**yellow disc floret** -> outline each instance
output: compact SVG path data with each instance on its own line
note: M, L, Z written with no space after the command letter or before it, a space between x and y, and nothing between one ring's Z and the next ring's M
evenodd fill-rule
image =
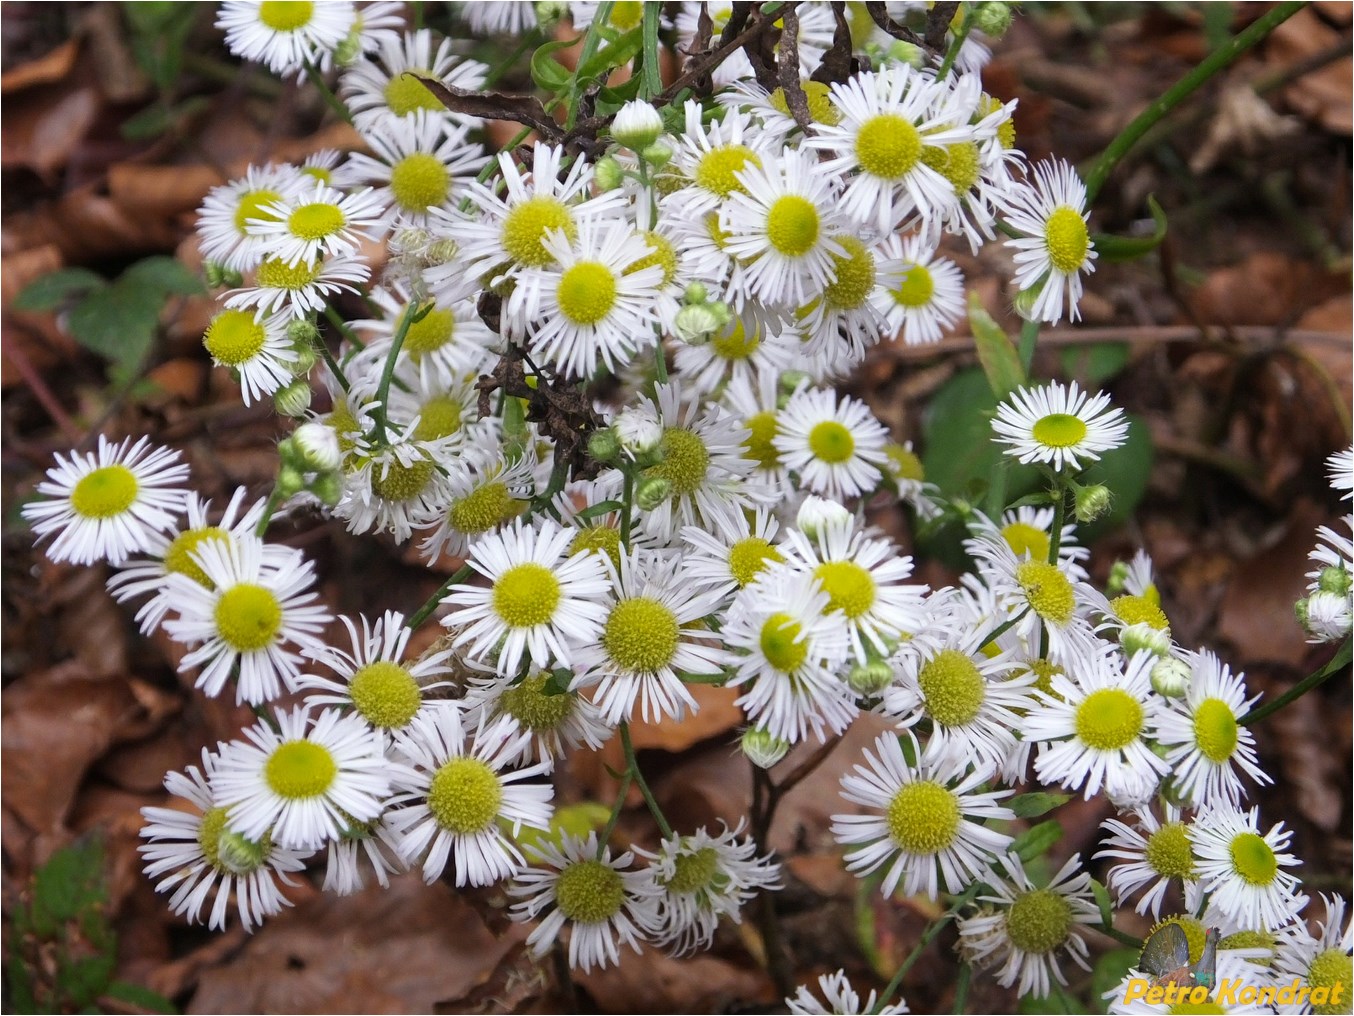
M947 788L932 781L919 781L901 786L888 805L885 816L890 838L900 848L907 853L924 856L933 855L952 845L958 832L961 816L959 802L955 794Z
M76 484L70 496L71 508L81 517L91 519L106 519L122 514L135 502L139 489L139 484L134 473L124 465L115 464L95 469L80 479Z
M217 602L214 612L215 626L221 638L231 649L242 653L262 650L274 642L282 626L283 613L281 605L274 593L264 586L248 583L240 583L225 591Z
M338 767L330 751L322 745L306 740L293 740L281 744L270 755L264 767L265 782L275 794L291 800L310 798L324 794L331 786L338 773Z
M603 629L601 644L612 661L621 668L632 673L654 673L669 665L678 647L680 630L676 616L668 607L651 598L638 597L620 601L612 610Z
M560 584L550 570L533 562L525 562L507 569L494 584L492 592L492 605L498 616L511 628L527 628L550 622L561 598Z
M227 309L216 315L208 326L203 339L205 348L217 363L227 366L237 367L250 361L264 348L267 336L263 325L257 321L252 313L235 309Z

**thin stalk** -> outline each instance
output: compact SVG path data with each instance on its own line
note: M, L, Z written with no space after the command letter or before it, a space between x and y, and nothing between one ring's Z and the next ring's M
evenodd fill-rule
M944 80L954 63L964 42L971 31L972 25L972 17L966 9L961 25L954 33L954 38L937 72L936 81Z
M1222 44L1162 95L1130 123L1111 141L1086 177L1087 205L1092 202L1115 167L1151 127L1175 109L1196 90L1227 67L1239 56L1262 40L1278 26L1307 4L1304 0L1286 0L1268 11L1244 30Z
M1351 663L1351 638L1347 636L1340 649L1325 666L1305 678L1292 688L1275 699L1250 711L1237 722L1243 726L1248 726L1278 711L1319 685Z
M952 1010L953 1014L960 1014L965 1011L972 975L972 966L966 962L961 962L956 987L955 998Z
M1025 377L1029 376L1040 329L1038 321L1026 321L1021 325L1021 330L1018 349L1018 355Z
M631 774L664 838L671 839L673 835L673 830L667 821L642 774L635 754L630 735L628 722L622 721L619 727L622 744L627 764L627 771Z
M306 74L310 81L316 86L325 102L336 115L350 126L354 123L352 116L345 104L342 103L329 87L315 66L308 61L305 65Z
M978 885L974 884L956 902L953 907L930 925L916 945L896 971L893 977L878 998L876 1005L872 1012L877 1013L897 991L903 979L919 959L922 954L949 921L953 920L961 906L966 904L977 893Z
M631 522L634 488L634 477L632 468L623 468L623 484L621 518L621 536L622 544L628 548L630 543Z
M378 443L384 444L386 437L387 415L387 404L389 392L399 354L411 326L423 317L434 305L429 303L426 309L411 303L406 308L401 317L385 362L376 394L373 418L374 422L374 434Z
M411 630L416 630L429 617L452 587L469 576L472 570L471 565L465 564L444 581L429 599L417 610L405 620L404 626Z
M350 391L350 384L340 364L335 358L324 341L318 339L314 343L335 379L345 394Z
M662 83L658 37L660 22L661 4L647 1L643 6L642 34L643 38L643 74L640 85L640 96L645 99L650 99L662 90Z
M365 349L365 343L358 339L355 333L342 318L331 304L325 303L325 318L336 328L346 341L360 349Z
M1139 950L1143 948L1144 941L1129 934L1118 930L1111 925L1105 925L1103 924L1099 926L1099 930L1122 945Z
M255 529L255 536L262 539L270 525L272 517L282 499L280 488L275 484L265 504L263 512Z
M628 767L620 778L620 782L617 795L613 804L608 822L599 838L596 857L599 861L603 856L607 845L617 825L632 778L632 772Z
M602 38L599 28L607 23L614 0L603 0L598 5L584 39L579 58L569 84L569 94L571 98L568 115L565 126L566 130L572 130L576 122L578 111L577 99L581 92L580 72L597 50Z

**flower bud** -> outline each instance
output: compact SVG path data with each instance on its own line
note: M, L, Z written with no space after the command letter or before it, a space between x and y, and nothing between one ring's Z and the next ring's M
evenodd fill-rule
M543 29L549 29L556 25L565 15L569 13L570 5L562 0L537 0L534 5L538 25Z
M915 69L921 69L925 64L925 55L921 47L899 40L891 45L886 52L886 58L911 66Z
M279 496L285 499L293 496L306 488L306 484L303 472L294 465L284 464L280 466L275 486Z
M295 360L288 366L294 379L303 379L307 377L319 358L314 346L310 344L294 348Z
M217 861L221 868L235 875L247 875L259 869L263 864L268 851L262 844L250 840L228 828L223 828L218 836L216 845Z
M321 474L314 479L308 488L322 503L331 508L337 504L341 498L343 489L341 475L336 471Z
M1009 4L1001 2L985 2L977 5L974 14L974 27L992 39L1000 39L1010 28L1013 18L1012 10Z
M1320 570L1317 580L1318 591L1347 596L1351 593L1351 576L1344 568L1335 566L1326 566Z
M1314 640L1322 642L1335 641L1350 633L1352 620L1349 596L1327 591L1318 590L1304 601L1299 601L1295 606L1299 620Z
M681 308L674 318L673 333L680 340L690 345L704 345L714 333L722 328L725 322L721 322L720 315L708 304L693 304Z
M1077 521L1085 524L1095 521L1107 512L1112 502L1112 494L1108 487L1098 484L1076 488L1074 504L1074 514Z
M336 434L332 428L324 424L311 421L298 426L292 435L292 439L300 465L308 472L326 472L338 469L342 461L342 455Z
M1035 313L1035 306L1043 288L1042 284L1037 284L1030 288L1022 290L1016 294L1013 303L1015 312L1025 321L1031 321L1036 320Z
M683 302L687 304L702 304L708 301L708 289L703 283L697 282L691 282L686 287L683 294Z
M811 381L810 376L805 372L794 370L782 372L778 378L778 390L785 395L793 395L802 385Z
M847 684L856 694L866 697L876 696L891 684L893 679L893 669L883 660L873 660L866 664L853 666L847 676Z
M599 191L605 192L617 189L621 186L624 178L624 171L619 162L613 156L607 155L598 159L594 165L594 181Z
M826 525L838 525L850 522L853 517L850 511L840 503L814 495L809 495L800 506L796 519L796 527L810 539L817 539L820 530Z
M313 344L319 340L319 332L315 325L308 320L294 320L287 325L287 336L292 345L298 348Z
M1191 683L1192 673L1190 666L1182 660L1167 656L1155 663L1150 672L1150 678L1153 689L1166 698L1179 698L1185 695Z
M1130 574L1130 569L1128 563L1121 561L1116 561L1111 567L1107 578L1106 587L1107 595L1116 596L1125 590L1127 580Z
M213 261L206 261L203 265L203 273L206 284L209 288L235 288L241 286L243 282L243 277L239 271Z
M1124 627L1120 633L1120 642L1126 654L1131 656L1139 652L1147 652L1163 658L1169 654L1172 644L1169 632L1154 627L1149 624L1140 622Z
M361 53L361 44L356 25L334 49L334 61L340 67L349 67Z
M744 732L741 741L741 750L754 764L763 769L769 769L783 759L790 749L789 742L772 734L764 728L750 728Z
M429 267L434 267L450 263L455 260L459 252L459 245L453 239L443 238L432 241L424 252L423 257Z
M673 148L667 142L660 140L647 146L640 151L640 158L655 169L660 169L669 163L674 155Z
M596 462L608 464L615 460L620 451L620 442L612 428L603 428L593 432L588 441L588 453Z
M672 495L672 485L670 481L662 477L656 476L650 476L641 480L637 486L635 498L638 506L644 511L652 511L661 505Z
M275 409L280 415L292 418L300 418L308 412L311 402L312 392L309 382L304 378L296 378L275 392L273 398Z
M658 449L663 433L663 428L655 416L643 409L627 409L618 414L611 424L621 449L633 458L644 456L654 452Z
M614 140L624 147L636 152L644 150L655 143L662 132L663 124L661 116L651 103L645 100L636 99L625 103L616 114L611 127L611 133Z

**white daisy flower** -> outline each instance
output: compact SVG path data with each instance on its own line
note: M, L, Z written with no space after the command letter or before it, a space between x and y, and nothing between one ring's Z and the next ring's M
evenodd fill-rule
M242 272L254 267L262 257L257 242L248 231L249 222L271 218L265 208L283 200L291 192L304 186L304 179L294 166L269 164L261 167L249 166L244 177L210 189L198 211L197 228L199 246L203 259Z
M1199 814L1188 830L1198 863L1198 896L1207 895L1220 912L1249 926L1278 928L1293 922L1308 898L1299 892L1299 879L1286 869L1302 863L1292 854L1283 852L1293 836L1279 822L1263 835L1259 832L1259 808L1253 808L1246 812L1225 804Z
M189 574L205 586L211 582L192 558L192 552L205 540L229 541L241 536L252 537L263 513L265 502L258 499L240 515L247 493L241 486L234 491L219 520L214 525L208 522L209 502L190 492L186 503L187 525L174 535L155 533L147 557L130 562L108 579L108 589L119 603L149 593L152 597L139 608L135 616L143 634L150 635L177 605L170 596L168 575L178 572ZM291 550L284 547L265 544L262 552L274 567L291 562Z
M1102 996L1108 1004L1108 1012L1117 1016L1148 1016L1153 1013L1167 1016L1185 1009L1204 1009L1209 1012L1242 1016L1259 1016L1274 1012L1274 1008L1261 1001L1263 991L1275 992L1281 986L1273 983L1271 977L1244 957L1246 950L1220 950L1216 952L1214 982L1217 987L1207 993L1207 1001L1193 1002L1184 997L1190 986L1179 986L1174 1001L1167 1001L1169 988L1162 984L1160 997L1148 995L1158 977L1147 971L1132 967L1116 987ZM1200 963L1205 932L1201 928L1197 937L1199 944L1191 948L1190 961Z
M675 355L676 369L692 392L713 393L740 379L746 384L755 376L776 376L796 362L798 344L792 335L783 334L759 304L747 303L740 312L732 315L728 324L699 345L678 344Z
M1258 764L1253 733L1238 722L1261 696L1247 698L1243 675L1232 675L1228 667L1209 651L1191 654L1191 680L1184 697L1169 700L1157 723L1156 742L1166 749L1166 762L1170 765L1172 794L1184 804L1195 808L1224 803L1238 805L1245 795L1240 776L1242 772L1258 783L1274 782Z
M736 109L729 110L723 117L704 123L706 111L700 102L690 98L684 105L685 125L671 163L672 171L688 183L668 199L680 207L680 219L697 219L715 210L734 193L747 191L737 175L748 167L760 167L771 146L750 116Z
M451 210L467 183L488 162L481 146L468 140L469 128L420 109L406 117L373 125L363 136L376 157L358 153L350 155L339 180L344 185L368 184L374 187L370 199L385 208L379 224L384 232L398 223L404 227L428 227L433 209Z
M959 122L957 111L938 105L938 98L948 86L937 84L934 79L903 65L891 65L877 72L864 72L831 87L831 101L841 114L840 123L823 125L815 137L804 140L807 147L831 151L834 156L822 164L823 172L840 178L853 174L839 202L842 213L856 223L872 225L882 235L914 215L936 230L957 200L952 184L928 165L924 155L927 146L945 146L971 140L974 132L967 122Z
M899 246L891 236L884 245L873 247L854 235L844 233L836 237L843 250L842 254L833 256L832 279L811 302L795 311L796 327L803 340L802 354L817 360L827 360L830 364L809 371L814 377L844 376L863 359L866 349L878 343L890 329L888 317L889 307L880 286L902 269Z
M1053 323L1063 318L1065 305L1071 321L1079 320L1078 304L1082 291L1081 272L1092 273L1097 256L1087 228L1086 189L1069 162L1038 163L1034 168L1034 185L1016 189L1012 194L1007 214L1009 225L1026 235L1006 242L1015 249L1016 285L1022 291L1038 291L1026 316L1032 320Z
M515 675L524 659L536 668L570 665L573 653L569 646L596 641L608 613L604 604L609 588L602 562L594 554L567 554L577 532L544 517L527 526L518 518L511 526L472 541L468 563L491 582L489 587L455 585L442 602L453 608L442 623L455 629L454 646L470 645L472 654L483 658L497 647L497 668L499 675Z
M831 389L804 388L794 394L777 417L777 433L773 441L786 467L799 474L804 489L837 501L871 492L881 481L888 432L863 403L849 396L839 396Z
M289 316L283 312L267 316L236 309L224 309L213 317L203 336L203 344L215 364L229 368L241 387L241 397L244 405L272 396L276 391L292 381L300 362L300 355L288 333Z
M1295 1013L1321 1013L1332 1012L1347 1005L1354 986L1354 959L1350 956L1354 947L1354 930L1345 918L1347 901L1338 894L1322 895L1326 920L1318 923L1319 932L1313 935L1305 921L1298 921L1292 927L1292 931L1282 939L1274 963L1275 980L1283 984L1295 978L1306 988L1325 989L1327 1002L1314 1002L1310 996L1303 1002L1283 1011Z
M314 603L318 594L310 590L314 580L313 565L300 551L290 550L285 559L264 551L264 542L241 533L229 541L207 540L200 542L188 555L208 581L204 586L197 573L175 572L168 576L169 596L181 616L165 621L165 629L174 640L196 647L180 661L180 672L201 667L195 685L210 697L218 696L229 678L237 674L236 701L257 705L279 697L284 687L293 689L303 651L320 646L319 634L331 616L325 607Z
M714 98L719 105L751 114L760 122L761 134L769 135L783 145L789 135L802 132L789 105L782 85L769 92L753 79L742 79L717 93ZM841 113L831 101L829 84L812 80L801 80L801 87L805 96L810 124L837 125L841 120Z
M433 32L427 28L382 41L379 48L371 57L358 61L344 73L340 83L340 94L352 115L357 130L364 134L379 126L404 121L420 112L469 128L479 126L481 119L451 112L420 82L418 78L431 78L451 87L474 91L483 87L489 68L478 60L455 58L452 39L444 37L433 48Z
M460 13L475 33L482 35L493 35L497 34L520 35L537 26L538 21L534 3L516 2L505 3L500 0L465 0L460 7Z
M510 762L544 763L551 772L557 761L576 748L598 749L609 739L613 730L596 705L576 692L568 690L555 682L549 672L540 671L515 681L512 677L493 676L472 678L462 703L466 713L465 722L487 725L501 721L507 725L505 737L521 747L521 757ZM530 735L525 741L518 738L523 732Z
M844 620L855 659L864 665L872 653L887 658L900 640L920 630L925 624L923 599L928 587L903 583L912 573L912 557L899 554L891 541L872 538L864 530L857 530L852 516L823 520L812 539L800 530L789 530L781 547L791 567L809 574L820 583L829 596L828 612Z
M283 76L303 77L306 64L318 62L322 53L330 52L343 42L353 27L357 16L354 4L345 0L326 0L320 4L298 0L223 0L215 26L226 31L226 44L231 53L244 59L266 64L273 73Z
M1150 670L1156 659L1149 654L1137 654L1125 664L1117 652L1101 650L1070 667L1071 673L1051 675L1052 694L1037 693L1043 704L1029 713L1022 728L1025 739L1040 742L1034 768L1040 781L1083 792L1087 801L1102 790L1120 807L1141 805L1149 799L1171 767L1153 752L1148 739L1154 737L1164 703L1151 689Z
M1046 506L1023 505L1003 512L999 526L994 525L984 514L976 513L969 522L970 531L977 535L985 531L998 533L1017 558L1047 562L1052 548L1051 530L1055 515L1054 508ZM1089 549L1078 544L1076 522L1067 522L1061 529L1058 547L1059 564L1073 580L1084 581L1088 576L1081 563L1090 557Z
M478 316L473 303L468 301L450 302L440 299L433 299L432 305L422 317L407 326L396 366L410 365L429 372L429 381L446 390L461 385L484 369L489 349L499 341ZM421 310L427 304L418 304L404 285L398 284L391 287L376 287L368 298L380 317L352 321L352 329L364 338L365 348L355 354L350 362L358 372L369 371L378 376L389 355L400 323L411 306L417 304ZM397 392L392 391L392 413Z
M1022 463L1042 462L1058 470L1083 468L1087 461L1099 460L1100 453L1119 447L1127 438L1128 424L1121 409L1110 406L1109 396L1102 392L1089 400L1073 380L1067 388L1055 382L1043 387L1019 389L999 405L993 424L997 443L1007 445L1006 453Z
M649 860L652 877L663 893L658 902L654 942L679 957L709 947L722 917L741 922L741 908L761 890L773 891L780 888L780 866L768 855L757 857L757 843L749 837L742 837L743 820L735 827L712 837L702 826L692 835L663 837L655 854L638 848L639 855Z
M366 887L369 871L383 889L389 886L389 876L406 870L398 852L398 838L387 821L388 811L377 818L366 822L351 822L337 838L328 841L325 874L321 890L343 896L358 893Z
M325 644L306 652L311 659L335 673L333 678L306 673L297 680L297 687L306 691L306 707L337 706L354 711L377 730L392 731L406 727L424 705L423 692L446 683L438 679L453 673L448 664L452 653L446 649L429 652L408 663L404 658L413 630L405 626L405 617L398 612L387 611L373 623L364 615L360 617L361 632L348 616L339 617L349 634L352 651Z
M834 258L847 252L835 235L840 232L833 175L821 168L811 155L792 149L781 152L778 157L764 156L761 165L750 164L735 174L743 189L732 192L720 210L719 226L728 235L724 247L740 264L734 280L737 294L772 304L805 305L833 279Z
M1100 913L1092 893L1090 875L1079 871L1081 855L1073 854L1045 888L1037 888L1025 872L1018 857L1011 853L1000 859L1008 878L990 871L984 878L994 895L979 895L979 901L994 905L959 921L960 953L983 967L1000 965L996 982L1003 987L1015 986L1020 997L1047 998L1053 981L1065 986L1067 982L1058 960L1061 953L1089 972L1084 928L1100 924Z
M791 1014L878 1014L882 1016L891 1016L910 1012L905 1002L900 999L896 1003L880 1006L877 1000L877 992L872 989L863 1004L858 993L850 983L843 970L839 969L836 973L820 975L817 982L817 990L822 999L814 995L807 986L798 986L795 996L784 999Z
M750 379L734 376L724 393L722 402L748 433L742 444L741 456L751 468L750 477L760 485L773 492L778 503L792 502L799 488L791 482L789 471L775 442L779 427L781 391L778 374L763 372Z
M363 437L358 439L345 464L341 497L332 510L335 516L345 520L347 530L353 533L390 532L399 544L411 539L415 524L446 511L449 494L448 475L438 466L445 453L460 442L453 440L426 441L415 439L416 425L407 425L400 434L387 434L385 443Z
M552 259L547 267L523 269L505 308L504 323L509 335L520 338L525 333L528 350L564 374L581 379L591 378L601 364L612 372L658 342L654 329L659 322L654 308L664 271L657 263L631 272L631 266L649 256L648 243L624 221L602 221L584 218L571 236L558 229L548 231L541 243Z
M311 265L323 256L351 256L357 252L361 241L376 239L372 227L380 227L386 215L386 203L372 187L353 193L345 193L317 179L310 188L294 188L276 202L261 207L264 217L247 221L246 232L259 240L259 250L263 257L276 259L289 269Z
M1319 526L1316 531L1317 543L1308 556L1309 562L1318 566L1305 574L1309 581L1307 592L1312 593L1320 591L1334 592L1347 595L1354 580L1354 539L1326 526ZM1354 515L1346 515L1343 519L1345 531L1354 530Z
M952 261L938 256L937 248L921 234L915 234L904 240L894 236L885 243L884 250L894 254L893 262L898 267L881 271L878 302L885 316L886 330L901 337L905 344L912 345L936 342L966 314L964 274Z
M459 705L447 705L422 714L395 735L394 753L413 768L392 778L398 792L387 819L399 839L401 855L410 866L422 859L424 881L435 883L451 860L457 886L485 886L516 875L526 861L504 828L508 827L515 838L523 828L548 829L552 812L553 787L548 784L520 782L548 771L545 763L509 772L504 768L522 755L527 733L513 733L503 722L468 730Z
M717 644L723 641L718 632L705 627L702 621L717 610L718 597L692 588L680 566L674 568L669 557L652 552L632 553L622 549L619 569L602 559L611 575L613 602L609 605L601 633L594 642L580 647L573 657L574 677L569 688L596 687L592 697L608 723L618 724L631 718L638 704L638 715L647 722L660 723L664 717L682 720L688 708L695 713L700 707L685 685L684 675L719 675L730 656Z
M173 892L168 903L173 913L186 917L190 925L198 922L208 897L216 890L215 899L206 923L212 930L224 930L233 894L242 926L247 933L291 903L279 890L277 880L296 886L287 874L303 870L308 852L284 848L269 836L258 842L245 838L228 825L226 809L214 803L212 785L217 757L203 749L201 770L189 765L184 773L168 772L163 783L167 791L186 802L193 809L147 807L140 810L146 823L139 835L148 842L137 847L143 858L145 875L156 882L156 892Z
M892 897L896 889L906 896L923 895L936 900L941 890L957 894L973 881L983 877L990 863L1009 848L1013 838L979 823L1014 818L1014 813L997 801L1014 793L1010 790L977 792L988 780L981 771L963 775L922 762L913 768L904 757L899 735L884 733L876 740L875 754L865 748L866 765L854 765L855 773L842 777L842 798L878 811L868 814L834 814L832 833L842 846L855 847L845 855L846 869L862 877L888 864L880 889L885 898ZM916 741L909 732L915 754Z
M1180 808L1168 802L1163 805L1163 816L1159 820L1151 807L1142 806L1133 810L1134 826L1116 818L1107 819L1102 826L1110 834L1094 858L1111 857L1127 862L1109 867L1108 886L1115 893L1117 905L1122 905L1143 887L1148 886L1135 907L1136 912L1158 918L1167 892L1173 880L1186 887L1197 880L1196 861L1188 833L1189 823L1182 821Z
M1342 496L1342 500L1348 500L1354 497L1354 445L1349 448L1334 453L1326 459L1326 465L1332 490L1346 491Z
M72 452L69 460L58 452L57 463L35 489L42 498L22 505L21 513L39 539L56 534L46 553L50 561L89 564L102 560L118 566L134 553L147 551L156 543L157 534L171 531L186 506L188 491L176 485L187 479L189 471L176 450L154 447L144 436L134 444L127 438L115 446L100 434L97 452Z
M683 527L680 536L687 549L682 560L687 580L699 588L705 588L722 600L734 591L747 587L772 564L784 562L784 558L775 546L779 523L767 508L758 508L751 519L741 516L736 531L715 535L697 527Z
M465 556L471 541L508 523L527 509L534 484L535 455L526 454L510 462L501 449L471 446L449 476L445 507L436 513L418 520L418 525L430 534L420 543L420 554L431 561L441 555Z
M638 953L655 924L657 897L662 893L649 870L627 871L635 855L628 850L612 860L610 847L599 847L595 830L584 840L564 833L559 848L547 840L533 850L547 867L530 867L518 873L506 891L518 899L509 913L513 921L524 922L543 916L526 941L534 956L544 956L567 925L570 932L568 959L570 968L590 969L619 963L619 944L625 944Z
M381 815L390 787L391 765L384 753L384 738L360 717L328 708L313 717L305 706L289 712L277 711L274 724L262 721L244 731L245 740L224 745L211 781L215 803L227 809L227 820L233 830L258 843L266 836L287 848L312 850L341 835L350 823L371 821Z
M254 270L254 283L226 293L224 301L227 308L253 308L264 314L285 310L294 318L301 319L324 310L329 300L341 292L357 292L355 285L365 282L370 277L370 267L357 255L344 255L289 266L282 259L272 256L264 257Z
M810 730L822 742L826 733L841 733L858 713L852 692L836 674L848 651L847 633L839 618L826 614L829 597L816 580L781 566L767 569L736 597L720 629L730 650L744 654L727 686L750 685L735 704L744 710L751 724L764 728L773 736L791 744L806 738Z

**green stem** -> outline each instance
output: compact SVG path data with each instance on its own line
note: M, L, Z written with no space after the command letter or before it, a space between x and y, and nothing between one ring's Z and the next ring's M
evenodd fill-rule
M621 518L621 539L624 546L629 547L631 530L631 519L633 508L634 478L632 466L628 464L622 469L623 475L623 484Z
M417 629L429 617L452 587L469 576L473 568L467 563L446 579L428 600L417 610L405 620L404 626L412 631Z
M1351 663L1351 638L1347 636L1340 649L1324 667L1305 678L1295 686L1272 701L1249 712L1238 721L1241 726L1248 726L1278 711L1319 685Z
M612 835L617 825L632 778L632 771L628 768L621 776L618 790L608 822L598 840L597 859L601 860Z
M1048 563L1057 567L1063 527L1065 523L1067 496L1068 491L1065 476L1061 471L1058 475L1058 485L1053 493L1054 501L1054 517L1050 541Z
M631 740L628 722L622 721L619 727L622 744L627 764L627 771L631 774L664 838L671 839L674 833L665 818L640 770Z
M265 535L277 506L283 500L279 486L275 484L265 504L264 509L255 530L255 536L262 539Z
M960 1014L965 1011L972 975L972 966L966 962L961 962L956 986L955 999L952 1008L953 1014Z
M566 130L572 130L576 122L578 110L578 98L582 92L580 73L599 47L602 37L599 29L607 23L614 0L602 0L597 7L584 39L577 64L569 83L568 94L570 98L568 115L565 126Z
M943 81L955 62L962 46L972 28L972 17L969 11L965 10L963 20L959 28L954 34L953 40L937 72L936 81Z
M387 404L391 382L402 346L412 325L423 318L434 305L429 303L426 309L411 302L402 314L386 359L374 401L374 436L378 444L384 444L386 439L387 415Z
M640 86L640 96L645 99L650 99L662 91L662 83L658 37L660 22L661 4L654 2L645 2L643 6L642 34L643 38L643 74Z
M1103 924L1099 926L1099 930L1122 945L1139 950L1142 950L1144 944L1142 940L1119 930L1110 925Z
M315 345L334 377L345 394L350 391L350 384L340 364L335 358L324 341L317 338Z
M1307 4L1304 0L1286 0L1268 11L1240 33L1223 43L1124 128L1108 145L1086 178L1087 204L1092 202L1114 168L1151 127L1171 112L1201 86L1232 63L1236 58L1262 40L1278 26Z
M1016 615L1001 624L990 632L978 645L985 646L992 643L1008 630L1020 622L1021 619L1029 612L1030 608L1027 606Z
M338 313L332 305L325 304L325 318L336 328L346 341L360 349L365 349L365 344L359 340L354 332Z
M980 884L975 883L968 888L949 910L929 926L908 956L898 968L890 982L880 994L876 1006L872 1011L876 1013L886 1005L888 1001L897 991L903 979L922 954L949 921L955 918L959 910L969 902L977 894Z
M333 112L349 125L353 125L354 121L350 112L329 87L315 66L308 61L305 65L306 74L311 82L316 86L324 100Z

